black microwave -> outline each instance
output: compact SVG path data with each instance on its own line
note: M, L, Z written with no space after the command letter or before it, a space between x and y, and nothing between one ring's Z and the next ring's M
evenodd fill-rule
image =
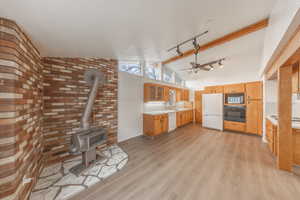
M225 94L225 103L228 104L244 104L245 100L244 102L244 93L236 93L232 94Z

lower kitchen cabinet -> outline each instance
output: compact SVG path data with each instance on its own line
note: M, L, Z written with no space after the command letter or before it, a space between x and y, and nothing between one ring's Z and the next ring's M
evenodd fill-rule
M272 124L272 122L271 121L267 119L266 122L266 137L268 144L268 146L270 150L273 154L277 156L277 126Z
M177 127L180 127L190 123L193 122L193 110L188 110L186 111L180 111L176 113L176 121Z
M246 132L245 131L246 124L244 123L238 122L228 121L224 120L224 129L227 130L242 132Z
M156 115L143 114L143 131L145 135L152 136L160 135L160 134L168 132L168 126L169 128L168 121L168 114Z
M279 143L277 135L277 125L272 123L269 119L266 119L266 137L268 144L268 146L273 155L277 157L278 153L278 145ZM293 129L292 133L293 135L293 163L296 165L300 166L300 129Z

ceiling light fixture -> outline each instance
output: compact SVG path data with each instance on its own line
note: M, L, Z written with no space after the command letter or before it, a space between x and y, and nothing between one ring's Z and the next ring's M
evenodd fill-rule
M180 50L179 46L178 44L176 51L178 55L179 56L183 56L183 54Z
M194 47L197 52L200 48L199 44L197 42L197 38L198 38L208 33L208 31L204 31L206 32L203 32L187 40L182 42L171 48L167 50L169 52L175 49L179 56L181 56L184 54L179 50L179 46L180 47L185 44L191 41L194 41L192 42Z
M220 60L218 64L219 64L219 67L220 69L224 68L224 63L223 65L222 60Z
M197 57L198 53L196 50L195 55L195 62L191 62L191 67L189 68L183 69L180 71L188 71L189 73L190 69L193 73L196 73L200 71L200 70L207 71L212 71L216 69L215 66L216 65L217 65L221 68L223 68L223 63L226 58L223 58L209 62L202 64L201 64L197 62Z

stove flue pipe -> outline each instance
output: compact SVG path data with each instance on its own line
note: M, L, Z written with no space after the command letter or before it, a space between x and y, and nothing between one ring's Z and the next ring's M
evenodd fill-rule
M90 89L89 95L81 120L81 128L82 130L86 130L89 129L90 125L89 124L89 119L91 115L92 109L96 98L99 85L104 83L104 77L103 73L98 70L94 69L90 69L85 72L84 77L85 81L89 84L88 85L92 86L91 91Z

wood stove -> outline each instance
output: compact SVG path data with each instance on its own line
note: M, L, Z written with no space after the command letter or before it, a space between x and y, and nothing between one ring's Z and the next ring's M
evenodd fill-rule
M82 163L79 164L70 169L72 173L78 176L83 172L88 169L94 166L97 162L106 157L96 153L96 147L100 145L105 143L107 139L107 133L105 129L97 127L90 127L89 120L97 93L99 85L104 83L104 78L103 74L99 71L95 69L90 69L85 72L84 77L86 82L92 87L90 91L89 95L81 120L81 129L77 132L71 136L71 140L70 153L75 154L82 153Z

